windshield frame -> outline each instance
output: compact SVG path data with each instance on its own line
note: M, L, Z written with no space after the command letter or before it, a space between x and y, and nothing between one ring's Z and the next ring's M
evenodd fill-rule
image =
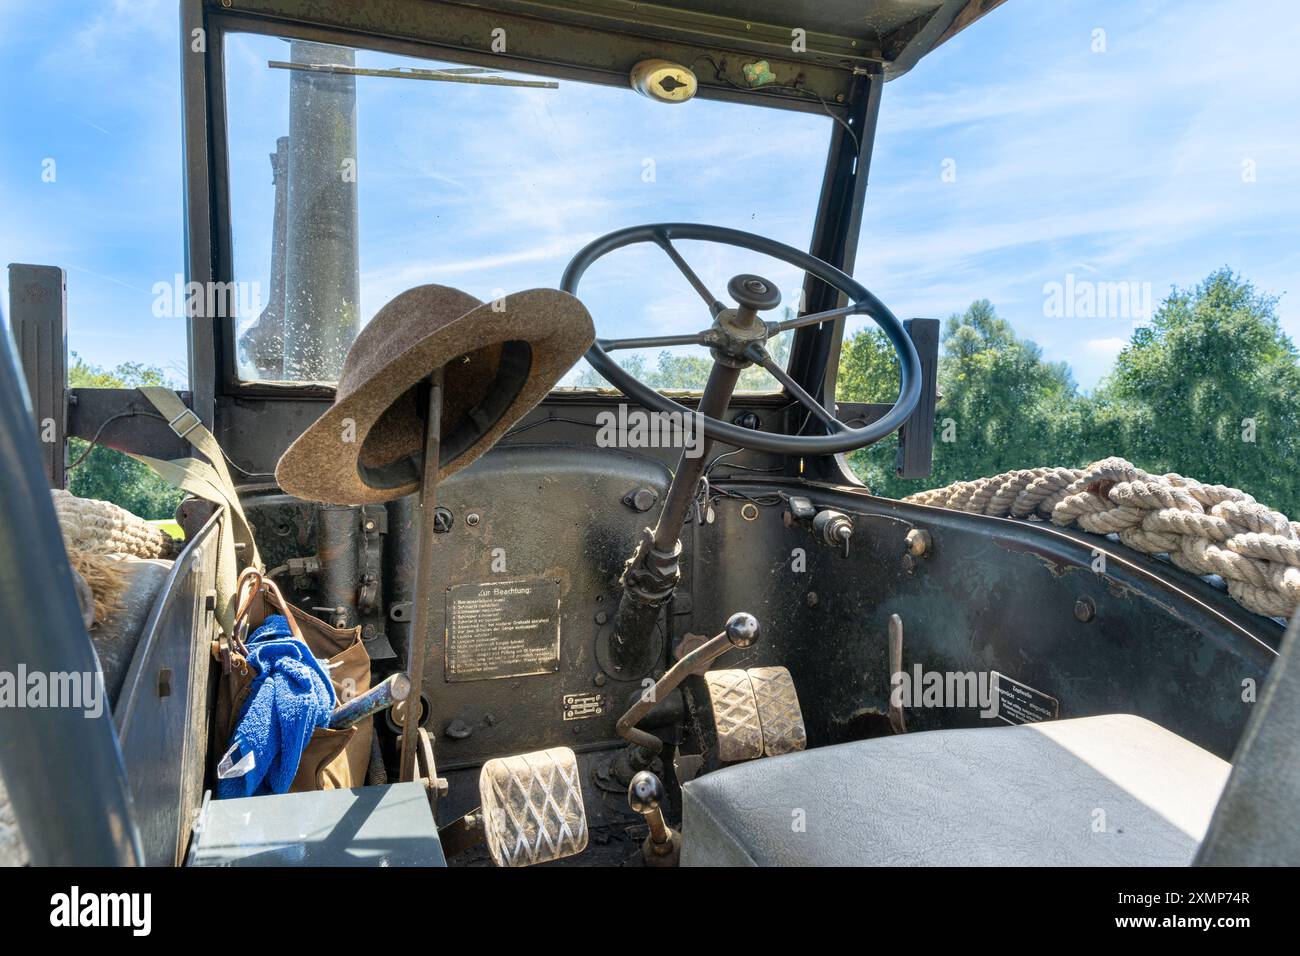
M634 97L623 74L448 47L429 42L324 28L292 21L256 16L209 7L201 0L182 0L186 201L187 282L233 282L233 244L227 145L228 139L224 55L226 34L248 33L301 39L573 81L623 87ZM831 114L832 131L809 248L813 253L851 271L860 227L863 198L883 73L855 70L844 106L802 97L758 97L750 92L700 86L699 97L739 102L756 107ZM199 416L210 419L216 398L333 399L335 386L318 383L286 383L249 380L238 377L235 323L227 318L197 317L189 320L189 359L191 387ZM821 393L829 372L832 386L843 319L825 326L799 329L791 348L790 375L815 394ZM805 311L816 311L827 290L805 285ZM568 389L553 391L547 400L553 400L592 392ZM195 30L202 30L206 48L196 53L190 49Z

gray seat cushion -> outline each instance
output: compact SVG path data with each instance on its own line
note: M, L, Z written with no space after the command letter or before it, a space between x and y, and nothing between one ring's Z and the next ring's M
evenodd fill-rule
M1147 720L1129 714L1104 716L1021 725L923 732L847 743L735 765L687 783L683 789L683 865L1190 865L1230 770L1227 762Z

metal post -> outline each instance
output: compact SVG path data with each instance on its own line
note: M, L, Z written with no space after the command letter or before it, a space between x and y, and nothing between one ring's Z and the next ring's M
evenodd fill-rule
M347 351L359 330L359 269L356 167L357 151L355 76L294 70L290 79L290 130L284 348L284 375L292 381L337 381ZM292 63L354 65L354 50L306 41L294 40L291 45Z
M414 596L413 626L409 632L407 655L407 671L410 681L410 692L404 705L399 781L406 782L416 778L416 749L421 707L421 692L426 652L437 596L433 557L434 541L436 537L434 516L440 457L440 440L443 393L443 371L440 367L431 374L425 433L422 476L419 494L419 541L416 592Z
M9 268L9 297L12 328L41 444L41 458L48 485L53 488L64 488L66 481L65 443L67 431L65 390L67 382L67 345L66 282L64 270L51 266L11 264Z
M284 136L277 139L275 152L270 155L273 173L274 205L269 299L266 306L253 324L248 327L240 337L239 344L245 360L253 364L260 376L274 380L284 379L285 331L285 263L287 247L286 229L288 182L289 138Z

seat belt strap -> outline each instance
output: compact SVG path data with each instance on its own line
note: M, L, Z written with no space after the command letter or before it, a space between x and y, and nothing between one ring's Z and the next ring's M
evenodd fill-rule
M220 445L198 416L184 404L173 390L159 386L140 386L138 390L161 414L175 433L209 460L186 458L170 461L139 455L131 455L148 466L173 486L211 502L226 512L224 525L230 530L222 533L218 546L218 619L227 634L233 625L236 582L239 569L236 544L242 544L248 565L262 570L264 566Z

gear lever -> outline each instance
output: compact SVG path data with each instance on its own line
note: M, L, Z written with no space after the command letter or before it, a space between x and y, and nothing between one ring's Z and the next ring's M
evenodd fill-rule
M628 800L630 808L645 817L650 831L642 847L645 863L649 866L676 866L680 855L680 834L666 825L661 808L665 795L665 788L659 777L649 771L641 771L634 776L628 788Z
M659 737L637 728L636 724L649 714L652 709L691 674L706 669L717 657L734 648L749 648L758 641L760 627L757 619L749 613L739 612L729 618L723 631L678 660L617 722L616 729L620 736L634 745L639 745L651 754L660 754L665 746Z

